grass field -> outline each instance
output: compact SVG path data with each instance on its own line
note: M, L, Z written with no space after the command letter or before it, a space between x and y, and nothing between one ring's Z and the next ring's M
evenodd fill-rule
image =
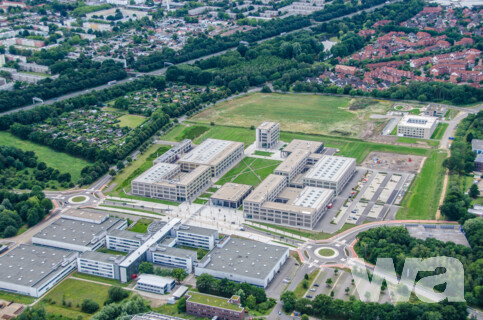
M315 278L319 272L319 270L317 267L316 270L312 271L309 275L308 273L308 287L306 288L303 287L303 284L304 280L303 280L299 283L294 291L295 295L298 299L302 298L307 291L311 286L311 285L315 279Z
M216 125L196 139L195 138L194 143L198 144L205 140L209 138L213 138L225 140L229 140L242 142L245 144L245 148L252 144L255 140L255 131L247 128L236 128Z
M270 157L270 156L274 154L272 152L260 151L259 152L258 150L254 152L255 155L264 156Z
M54 150L42 145L36 144L27 140L23 140L14 136L8 132L2 131L0 133L0 141L1 145L13 146L21 149L25 151L34 151L37 156L39 161L45 162L49 166L59 170L62 173L70 173L73 181L77 181L80 177L81 170L90 163L85 160L71 156L65 153L54 151Z
M129 228L130 231L140 233L147 233L147 230L148 226L152 223L152 220L151 219L143 218L139 220L134 225Z
M412 183L412 184L401 205L402 207L398 212L396 216L397 219L434 219L438 207L444 179L445 169L442 165L448 154L444 151L438 150L440 151L433 151L427 158L421 172Z
M245 184L256 186L262 182L269 174L273 173L274 169L280 164L280 161L258 158L246 157L235 167L230 170L220 179L215 183L218 185L222 185L228 182L231 182Z
M120 127L124 127L126 126L133 129L137 127L143 123L146 119L146 117L138 115L129 115L127 114L117 118L121 122L117 123Z
M47 312L74 319L77 319L79 315L84 319L88 319L92 316L81 312L80 305L84 299L90 299L98 303L101 308L103 305L104 301L108 299L108 292L109 286L97 284L80 280L72 279L66 279L46 295L40 302L43 303ZM62 305L64 300L66 305ZM72 306L68 306L69 302Z
M119 197L123 196L123 188L126 192L130 190L132 180L151 167L156 157L161 155L169 149L169 147L164 145L152 144L134 161L128 166L122 170L122 172L117 174L112 182L110 182L116 184L113 190L107 193L108 195L113 196Z
M8 292L0 291L0 298L1 300L5 300L10 302L12 301L17 303L26 304L30 304L34 302L35 300L35 298L28 296L12 293Z
M84 279L103 283L124 287L128 286L130 282L124 283L122 283L118 280L101 277L88 274L80 273L78 273L77 271L72 274L72 277Z
M441 140L442 139L445 132L449 125L448 123L439 123L436 128L431 137L431 139Z
M436 147L439 145L439 141L433 140L420 139L416 138L406 137L398 137L396 141L398 142L410 144L415 144L426 145L434 147Z
M304 132L309 133L347 135L356 136L365 131L368 123L374 121L368 118L373 113L384 113L390 109L391 103L384 101L380 101L355 110L350 110L349 106L354 102L361 102L359 98L352 99L344 97L336 97L316 95L286 94L272 94L257 93L245 95L228 101L223 102L203 111L190 120L207 124L212 123L245 127L256 126L265 121L275 121L280 123L282 130Z

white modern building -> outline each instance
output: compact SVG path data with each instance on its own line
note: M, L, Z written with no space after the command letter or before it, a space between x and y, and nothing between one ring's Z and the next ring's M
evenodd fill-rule
M287 157L291 154L295 152L299 152L303 150L307 151L311 151L309 152L315 154L322 152L324 148L324 143L320 141L311 141L305 140L293 139L281 152L282 157L286 158Z
M307 164L308 157L310 156L311 152L307 150L300 150L291 153L274 171L274 175L281 175L287 177L287 183L290 183L298 174L302 172Z
M229 141L225 140L212 139L210 138L201 143L200 145L189 152L179 159L178 163L181 165L181 170L190 172L199 166L205 165L211 168L211 177L218 177L240 161L244 155L244 144L240 142Z
M279 142L280 132L280 127L279 123L273 122L263 122L256 130L256 144L257 148L264 149L271 149L276 148Z
M100 224L62 218L58 219L48 226L43 229L32 237L32 243L45 246L81 252L90 251L94 251L105 245L107 234L112 230L122 230L127 228L127 221L111 217Z
M146 260L152 263L173 268L183 268L186 272L191 273L193 269L193 264L197 259L197 253L196 251L177 248L169 247L158 245L152 245L146 253Z
M405 115L399 122L397 126L397 135L401 136L425 139L431 139L431 137L438 124L438 118L429 116Z
M175 286L175 280L171 278L158 276L149 274L141 274L138 278L136 286L136 289L153 293L160 294L165 294L170 292Z
M105 253L98 252L86 251L81 254L77 259L77 264L78 272L113 279L119 279L119 264L123 261L124 257L120 255L113 255Z
M245 282L265 289L289 257L289 248L267 244L251 240L226 237L222 242L218 243L216 247L199 262L195 269L195 275L198 276L204 273L209 274L219 279L225 278L237 282Z
M75 252L26 244L21 244L0 257L0 290L36 297L40 297L59 282L76 268L76 259L79 253Z
M215 241L218 240L219 235L218 230L199 227L186 225L180 225L175 227L176 237L176 241L178 246L186 246L196 248L202 248L208 250L213 249L215 245Z
M337 156L330 156L324 155L316 162L314 166L310 168L303 178L303 182L304 186L311 186L321 188L331 189L334 190L336 196L339 194L354 174L356 167L356 161L354 158L350 158Z
M123 252L130 252L135 250L139 247L150 237L148 234L144 234L125 230L119 230L115 229L108 233L106 237L106 245L107 249Z

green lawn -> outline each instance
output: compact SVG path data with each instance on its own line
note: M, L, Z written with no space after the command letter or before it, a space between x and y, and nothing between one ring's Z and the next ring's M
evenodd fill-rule
M245 148L252 144L255 140L255 131L247 128L231 127L215 125L215 126L201 136L194 140L194 143L198 144L209 138L213 138L225 140L237 141L245 143Z
M173 141L181 141L179 140L178 140L183 131L186 127L187 126L183 124L179 124L174 126L170 129L170 130L159 138L160 140Z
M44 306L47 312L57 314L74 319L80 316L84 319L90 318L91 316L80 311L80 305L84 299L90 299L98 303L101 308L104 303L104 301L108 299L108 292L109 286L97 284L80 280L72 279L67 279L52 290L39 302L45 305ZM62 305L64 300L66 305ZM72 306L68 306L69 302Z
M439 123L436 128L431 137L431 139L441 140L442 139L445 132L449 125L448 123Z
M1 300L5 300L10 302L13 301L17 303L26 304L28 305L29 304L33 303L36 299L32 297L18 294L2 291L0 291L0 298Z
M113 285L122 286L124 287L129 285L129 281L128 283L122 283L118 280L101 277L88 274L80 273L79 274L77 271L72 274L72 277L74 277L89 280L108 284Z
M420 115L421 111L420 109L412 109L408 112L412 115Z
M318 250L318 254L320 254L322 256L326 257L330 257L334 255L335 253L336 252L332 249L325 248Z
M157 212L151 211L146 209L146 210L134 208L126 207L122 206L104 205L99 205L98 208L100 207L109 208L119 209L132 211L146 213L152 214L159 215L163 216L164 215ZM112 201L110 198L109 201ZM127 201L126 203L128 203ZM108 209L107 211L109 211Z
M396 141L398 142L410 144L426 144L433 147L437 147L439 145L439 141L433 140L420 139L416 138L406 137L398 137Z
M211 123L245 127L256 126L265 121L275 121L280 123L282 130L312 133L319 133L357 136L366 126L367 122L373 122L369 117L369 113L384 113L391 108L391 103L384 101L379 101L351 111L349 107L353 101L358 102L363 100L359 98L352 98L304 94L295 94L255 93L238 97L232 100L222 102L195 115L191 120L197 122L207 124Z
M120 255L125 256L128 254L125 252L117 251L109 249L105 248L107 247L103 247L96 250L99 252L115 255Z
M222 185L228 182L231 182L256 186L262 182L269 174L273 173L274 169L280 164L280 161L258 158L246 157L236 166L229 171L220 179L215 183L218 185Z
M166 315L177 317L182 319L195 320L205 320L208 318L202 318L189 315L184 312L180 312L178 311L178 307L179 299L175 304L172 305L168 304L164 304L157 308L154 308L153 311Z
M139 220L134 224L134 225L129 228L129 231L140 233L147 233L147 229L148 227L152 222L152 220L151 219L143 218Z
M190 291L186 294L191 296L188 301L190 301L206 305L223 308L223 309L227 309L235 311L241 311L242 308L239 306L228 302L228 299L226 298L203 294L191 291Z
M431 152L431 153L426 160L421 173L413 180L412 185L405 196L401 205L402 207L398 212L396 216L397 219L434 219L438 207L444 179L445 169L442 164L447 155L446 151L439 150Z
M122 172L117 174L114 179L111 183L115 183L115 188L107 194L111 196L121 197L123 194L123 189L127 192L131 187L131 181L145 171L152 167L153 163L157 156L161 155L170 149L170 147L164 145L152 144L134 161L128 166L122 170Z
M86 197L84 196L77 196L71 199L71 201L75 203L84 202L82 201L86 200Z
M146 117L138 115L133 115L127 114L117 118L121 122L117 123L120 127L124 127L126 126L133 129L137 127L143 123L146 119Z
M31 142L27 140L23 140L14 136L8 132L2 131L0 133L0 139L1 145L13 146L21 149L25 151L34 151L37 156L39 161L45 162L49 166L59 170L62 173L70 173L73 181L77 181L80 177L81 170L86 166L90 164L88 161L71 156L65 153L55 151L47 147Z
M273 155L273 152L259 151L258 150L254 152L255 155L264 156L271 157L269 156Z

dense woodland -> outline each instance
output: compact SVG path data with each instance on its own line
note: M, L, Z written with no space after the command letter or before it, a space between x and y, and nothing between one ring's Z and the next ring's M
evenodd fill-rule
M0 91L0 112L6 111L31 104L33 97L38 97L44 100L54 98L69 93L105 84L112 80L120 80L128 76L121 64L116 63L112 60L107 60L102 63L95 62L85 57L82 57L76 60L67 60L59 61L52 65L51 69L53 73L59 74L58 79L46 79L41 81L37 84L28 84L24 87L11 91Z
M15 236L20 228L26 224L30 227L36 224L44 218L53 207L53 205L50 199L46 198L44 194L39 186L33 186L31 193L14 193L0 188L0 237L10 237Z
M290 291L285 291L281 296L283 307L285 312L298 311L304 314L314 316L321 319L373 320L375 319L384 320L439 320L443 319L448 320L466 320L468 314L465 303L449 303L445 302L435 303L420 303L416 304L406 303L401 303L394 305L387 303L383 304L375 303L365 303L359 300L352 298L348 301L338 299L334 299L326 295L318 295L312 300L305 298L297 299L294 293Z
M35 185L40 186L43 190L50 181L58 181L62 186L67 187L74 185L70 185L71 179L70 173L60 173L59 170L49 167L43 162L38 162L35 153L32 151L26 151L10 146L0 146L0 188L7 189L31 189Z
M362 232L358 234L358 241L355 247L356 251L360 257L365 259L371 263L376 264L378 258L392 258L394 262L396 273L401 274L405 263L405 259L410 257L421 258L426 258L440 256L444 256L456 258L462 263L465 271L465 300L471 305L483 306L483 280L482 276L483 268L483 238L481 238L483 231L483 218L474 218L466 221L463 227L465 231L471 247L469 248L463 245L456 244L452 242L444 242L431 238L424 240L412 238L407 230L403 227L381 227Z

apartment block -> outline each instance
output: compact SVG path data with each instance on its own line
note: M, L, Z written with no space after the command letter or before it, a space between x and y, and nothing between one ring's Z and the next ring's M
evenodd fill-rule
M438 119L434 117L426 116L407 115L400 120L397 127L397 135L401 136L425 139L431 139L431 137L438 124Z
M256 144L257 148L268 149L276 148L278 144L280 135L280 124L275 122L263 122L256 130Z

